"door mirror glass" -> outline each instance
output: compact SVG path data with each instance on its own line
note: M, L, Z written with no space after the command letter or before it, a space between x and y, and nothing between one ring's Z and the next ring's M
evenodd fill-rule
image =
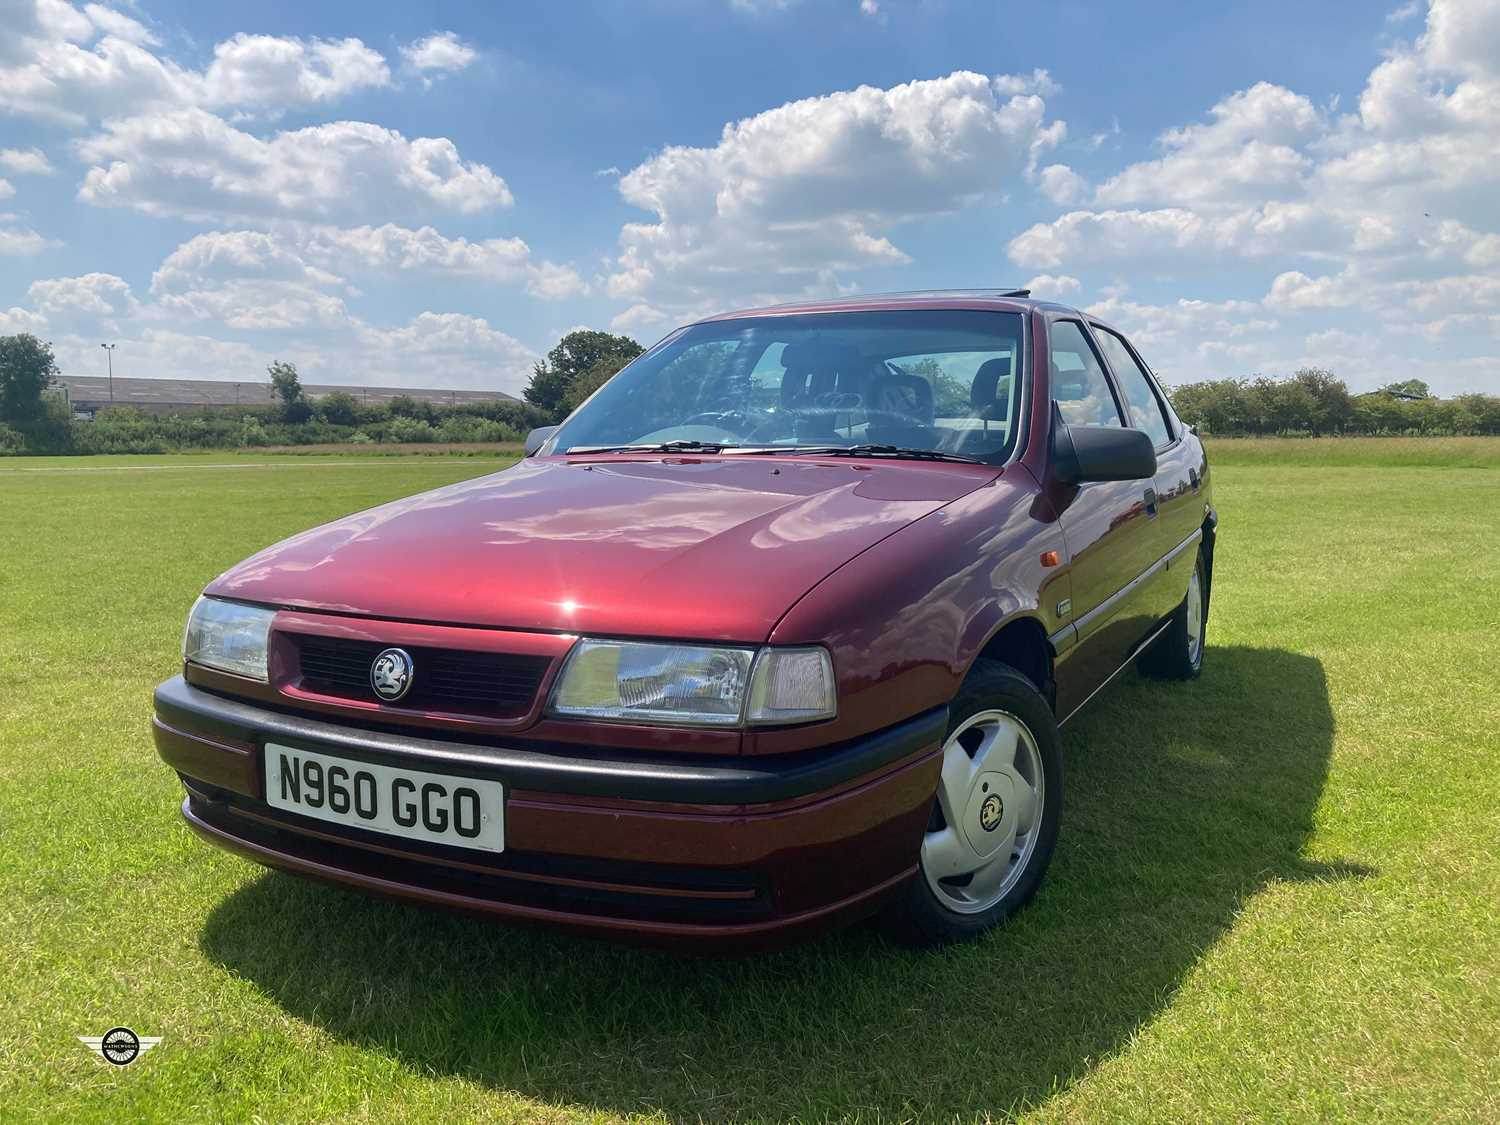
M1058 479L1064 483L1077 484L1088 482L1148 479L1154 477L1157 466L1154 444L1150 435L1141 430L1121 427L1055 424L1053 438L1053 469Z
M525 438L524 447L524 455L528 457L534 454L556 430L557 426L546 426L532 429Z

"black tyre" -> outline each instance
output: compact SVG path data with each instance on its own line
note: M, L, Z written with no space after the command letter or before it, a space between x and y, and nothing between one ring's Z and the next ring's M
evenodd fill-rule
M944 746L942 771L920 857L920 873L886 912L887 931L908 945L931 946L972 939L1006 919L1032 897L1045 874L1057 841L1063 778L1058 727L1049 704L1031 681L1010 666L989 660L975 664L951 706L949 731Z
M1208 607L1207 571L1201 547L1197 553L1187 595L1174 612L1165 631L1138 659L1138 668L1145 674L1164 679L1187 680L1195 678L1201 673L1204 658Z

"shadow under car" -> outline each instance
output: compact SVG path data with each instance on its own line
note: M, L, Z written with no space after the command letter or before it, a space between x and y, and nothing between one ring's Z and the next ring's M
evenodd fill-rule
M1042 1102L1096 1066L1160 1009L1206 949L1228 930L1245 901L1270 881L1358 877L1360 868L1301 859L1328 768L1334 728L1323 669L1309 656L1269 649L1214 647L1197 682L1166 685L1129 675L1064 729L1066 788L1062 835L1048 880L1031 906L977 943L926 955L893 947L868 925L780 953L742 960L690 959L436 913L267 872L216 905L200 938L204 952L300 1018L423 1072L455 1075L550 1102L685 1118L872 1116L908 1119L1007 1113Z

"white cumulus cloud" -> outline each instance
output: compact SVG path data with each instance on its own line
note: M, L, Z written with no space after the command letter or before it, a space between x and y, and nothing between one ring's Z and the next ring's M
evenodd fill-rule
M152 214L178 216L197 220L353 217L402 209L443 210L467 214L510 205L513 198L504 180L483 164L465 161L447 138L407 138L396 131L367 123L343 121L285 131L263 140L199 108L107 122L103 131L78 143L79 156L91 163L78 197L97 206L131 207Z
M1087 192L1087 181L1066 164L1053 164L1042 168L1038 175L1039 185L1044 195L1055 204L1066 205L1081 202Z
M1045 299L1057 299L1069 297L1080 292L1083 286L1079 279L1066 275L1055 275L1041 274L1031 278L1021 287L1029 290L1034 297Z
M32 255L61 244L57 241L44 237L12 214L0 213L0 257L9 256L19 257Z
M86 317L109 318L131 313L138 307L129 284L117 276L107 273L95 272L79 276L37 280L28 287L28 298L40 311L53 317Z
M37 333L45 331L48 323L46 316L31 310L17 306L13 306L7 310L0 309L0 335L24 333Z
M0 149L0 165L12 172L18 174L45 175L52 174L54 170L46 154L36 148L29 149Z
M391 72L383 56L354 37L340 40L310 40L240 33L215 45L213 58L197 85L201 88L201 104L208 106L280 111L292 105L309 105L335 101L362 89L388 86Z
M1324 118L1308 99L1282 87L1263 82L1220 101L1210 111L1210 121L1167 131L1157 142L1168 154L1159 159L1133 164L1100 185L1096 194L1100 204L1201 204L1219 206L1296 194L1314 161L1299 148L1319 137L1327 126Z
M464 42L452 30L434 34L401 47L400 52L406 69L425 78L429 82L434 76L461 71L471 65L478 57L478 51Z
M1047 124L1043 90L1052 86L1044 71L1021 77L957 72L942 78L909 82L885 90L868 86L793 102L726 126L714 147L670 146L626 174L619 183L625 200L656 218L624 226L608 284L610 294L644 307L681 309L837 287L840 274L909 261L889 234L905 221L955 210L1023 181L1039 154L1062 139L1062 123Z
M390 85L391 77L386 58L357 39L327 40L239 33L215 45L212 59L202 71L184 66L154 50L160 46L157 37L140 22L112 8L93 3L80 10L60 0L42 0L34 8L26 4L0 52L0 110L76 126L107 117L190 106L278 114L295 107L324 104L363 90Z
M415 229L389 224L344 228L325 226L310 228L295 236L302 254L333 269L374 270L388 273L411 272L435 276L501 283L523 282L528 293L548 299L561 299L585 293L587 285L573 267L534 258L527 243L519 238L468 239L443 235L429 225Z

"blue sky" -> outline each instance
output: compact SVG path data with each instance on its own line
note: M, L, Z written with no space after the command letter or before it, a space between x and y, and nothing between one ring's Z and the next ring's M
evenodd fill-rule
M1500 384L1500 3L1464 0L1404 4L1008 4L931 0L674 0L625 4L87 3L0 1L0 332L33 331L54 342L64 371L95 374L103 339L117 341L117 370L138 375L257 378L271 358L294 359L309 381L520 388L532 360L572 326L614 327L648 343L682 321L723 308L821 293L1032 282L1038 292L1090 308L1127 329L1169 382L1329 365L1358 389L1417 375L1445 393Z

